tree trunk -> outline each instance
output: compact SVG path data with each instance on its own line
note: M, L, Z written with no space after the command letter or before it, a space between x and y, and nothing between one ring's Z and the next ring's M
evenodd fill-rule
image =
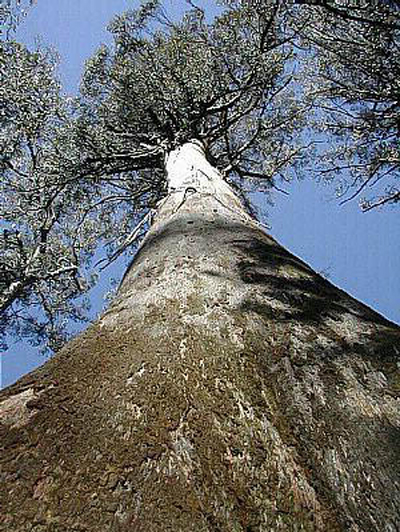
M2 525L1 531L70 532L141 531L145 532L371 531L394 532L400 528L400 385L399 368L400 328L332 285L262 231L258 223L245 212L232 190L206 161L200 144L192 141L170 155L166 164L170 189L141 248L125 276L116 299L104 315L45 365L2 392Z

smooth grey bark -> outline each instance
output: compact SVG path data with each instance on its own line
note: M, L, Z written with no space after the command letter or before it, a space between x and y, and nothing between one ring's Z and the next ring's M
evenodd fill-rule
M397 531L400 527L400 389L399 362L400 328L329 283L261 230L217 172L206 163L200 145L191 142L167 160L169 191L141 248L125 276L115 301L101 318L42 367L2 393L0 407L2 419L1 531L155 531L237 532L280 531Z

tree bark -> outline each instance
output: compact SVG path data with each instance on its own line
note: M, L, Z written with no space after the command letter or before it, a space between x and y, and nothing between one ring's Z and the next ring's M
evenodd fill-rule
M245 212L235 194L206 160L201 145L192 141L170 155L167 161L169 191L142 246L124 278L115 301L102 317L43 366L2 392L0 408L2 420L1 530L18 532L189 531L203 532L314 531L395 531L400 529L400 381L399 372L400 328L329 283L261 230L260 225Z

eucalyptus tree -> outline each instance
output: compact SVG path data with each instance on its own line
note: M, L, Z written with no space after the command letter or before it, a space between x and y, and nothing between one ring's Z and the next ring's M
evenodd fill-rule
M1 42L2 82L0 91L2 111L1 145L2 149L1 166L2 175L0 201L1 231L0 243L1 251L0 266L1 330L11 332L23 329L27 334L47 328L25 312L26 305L43 303L46 308L49 297L56 299L57 293L49 294L58 275L71 277L71 273L76 273L76 265L63 250L64 246L52 230L56 224L58 215L51 199L55 191L46 180L43 166L44 154L48 149L48 141L54 130L54 122L62 122L59 87L54 77L54 58L43 52L30 52L22 45L12 40ZM66 283L62 283L60 293L64 292ZM72 286L67 290L71 295L74 290Z
M70 176L78 160L82 184L130 193L139 206L126 211L118 207L110 215L126 236L111 253L110 260L150 225L110 307L88 330L67 345L44 366L1 394L2 483L0 488L4 530L168 531L355 530L396 530L399 526L399 469L397 437L400 426L398 372L399 328L327 282L265 233L233 189L253 179L266 186L303 152L294 135L303 115L291 95L290 51L285 30L286 16L281 3L224 2L224 11L210 24L203 12L195 8L179 23L168 22L156 1L114 20L115 48L102 48L88 64L79 109L59 160ZM110 242L119 228L111 226L103 242Z
M2 5L1 18L9 33L0 45L1 80L0 93L1 111L0 204L0 344L5 348L9 338L24 338L46 350L58 349L69 335L71 321L85 321L89 304L84 295L97 279L90 260L114 221L111 214L117 196L109 193L108 184L87 176L80 167L80 154L74 123L77 106L73 99L64 97L57 75L58 58L55 51L40 46L32 50L15 40L13 34L25 11L25 4L8 2ZM125 197L120 193L117 198L120 204Z
M302 28L303 46L307 48L310 94L318 108L316 123L318 130L330 139L324 141L329 148L315 170L325 178L338 184L338 194L346 201L359 196L362 209L367 210L378 206L395 204L400 201L399 175L400 163L400 109L399 90L400 68L400 3L396 0L373 2L365 0L350 1L324 0L303 1L292 14L297 28Z
M39 49L32 51L10 38L1 43L0 58L2 66L0 96L2 112L1 130L0 237L0 336L4 343L8 334L27 338L36 344L56 348L66 337L66 323L68 319L83 320L85 301L76 301L90 285L90 275L85 281L85 265L90 254L90 240L87 229L77 226L77 204L88 204L84 199L87 192L83 183L64 172L57 155L65 146L64 138L71 136L70 125L72 110L63 97L56 75L57 57L51 50Z

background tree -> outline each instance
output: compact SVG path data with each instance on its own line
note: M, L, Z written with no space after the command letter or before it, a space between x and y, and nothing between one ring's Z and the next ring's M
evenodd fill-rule
M24 13L21 3L15 5L10 2L2 6L1 15L8 27L7 36L0 44L1 78L0 98L2 111L1 128L0 238L0 341L3 348L7 346L7 337L25 338L35 345L52 350L59 348L69 335L72 320L80 322L86 320L89 303L83 296L97 279L89 264L104 235L108 233L115 220L112 214L115 203L131 197L121 192L109 194L108 182L99 183L80 168L81 156L74 120L78 104L63 95L56 72L58 59L55 51L38 46L32 51L14 40L13 33Z
M338 186L338 193L344 202L359 196L362 209L367 210L381 205L398 203L400 192L398 184L400 162L399 139L400 110L399 91L400 65L400 5L396 0L384 2L372 2L361 0L354 2L338 2L334 0L322 0L303 3L294 10L292 19L302 34L302 40L308 59L305 77L309 76L309 94L317 107L315 122L317 131L329 136L325 144L329 146L314 172L324 179L334 181Z
M55 59L48 51L30 52L20 44L10 40L1 43L2 80L1 88L2 116L1 198L0 211L2 228L0 244L2 250L0 266L1 312L1 333L19 331L24 335L44 337L56 341L57 330L54 306L68 312L68 299L80 292L74 276L77 270L76 260L61 236L65 231L56 228L61 216L61 198L56 200L58 188L49 178L49 145L54 137L54 129L65 121L65 106L61 100L59 86L54 77ZM47 316L44 321L32 316L26 308L31 305L41 306Z

